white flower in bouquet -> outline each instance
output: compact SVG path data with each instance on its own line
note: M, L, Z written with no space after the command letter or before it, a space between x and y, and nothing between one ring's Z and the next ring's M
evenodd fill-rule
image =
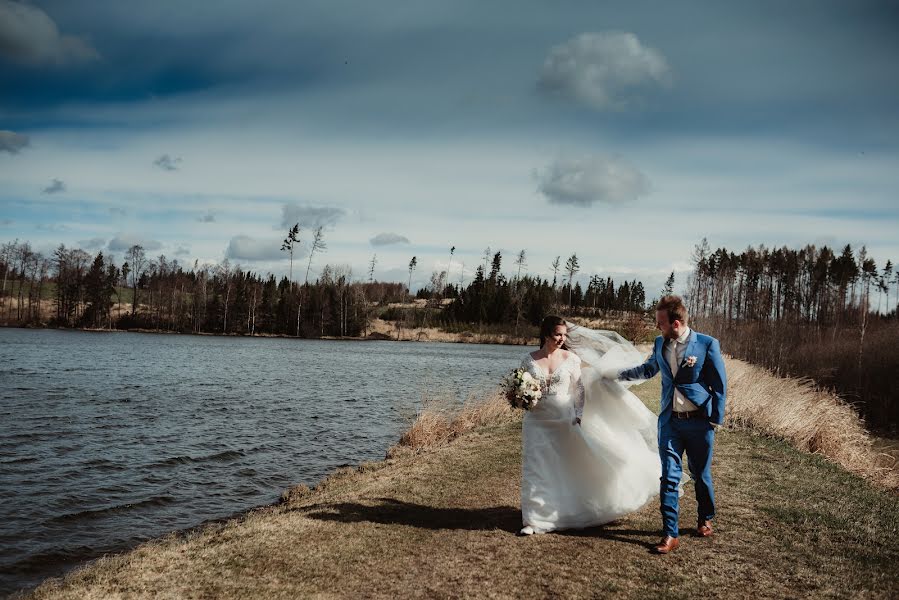
M513 407L528 410L532 409L538 402L542 396L540 382L524 369L519 368L512 371L503 381L503 386L504 392L508 400Z

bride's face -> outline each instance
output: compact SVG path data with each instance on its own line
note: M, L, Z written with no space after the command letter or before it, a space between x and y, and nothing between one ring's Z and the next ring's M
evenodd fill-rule
M547 338L545 343L547 351L551 352L561 347L566 341L568 333L567 327L564 325L556 325L552 334Z

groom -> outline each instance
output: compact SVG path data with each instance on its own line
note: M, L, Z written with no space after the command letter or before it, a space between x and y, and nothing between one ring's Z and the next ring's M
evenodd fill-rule
M679 489L682 473L682 455L686 451L689 469L695 483L695 493L698 504L698 537L712 536L712 520L715 514L711 466L715 429L722 424L725 410L726 376L718 339L690 330L688 326L688 314L681 297L669 294L661 299L656 308L656 323L662 334L655 340L652 354L643 365L617 373L617 378L625 380L648 379L661 372L662 376L658 439L661 468L660 498L664 537L654 549L657 553L666 554L679 547L678 511Z

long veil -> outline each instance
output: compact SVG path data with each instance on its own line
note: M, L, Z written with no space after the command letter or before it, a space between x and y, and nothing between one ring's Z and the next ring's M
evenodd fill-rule
M583 423L588 429L599 428L608 433L624 434L631 439L641 439L654 456L657 452L657 417L627 388L641 381L622 382L605 379L600 375L604 370L613 368L621 370L641 364L645 359L644 355L631 343L614 331L594 330L567 322L568 330L567 347L582 359L582 376L586 394Z

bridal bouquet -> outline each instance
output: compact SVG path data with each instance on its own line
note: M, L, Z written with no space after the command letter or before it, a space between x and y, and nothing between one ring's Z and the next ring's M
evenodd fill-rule
M514 408L521 408L527 410L532 409L538 402L542 396L539 381L535 378L526 370L521 367L512 371L509 375L505 377L502 383L503 390L507 399Z

